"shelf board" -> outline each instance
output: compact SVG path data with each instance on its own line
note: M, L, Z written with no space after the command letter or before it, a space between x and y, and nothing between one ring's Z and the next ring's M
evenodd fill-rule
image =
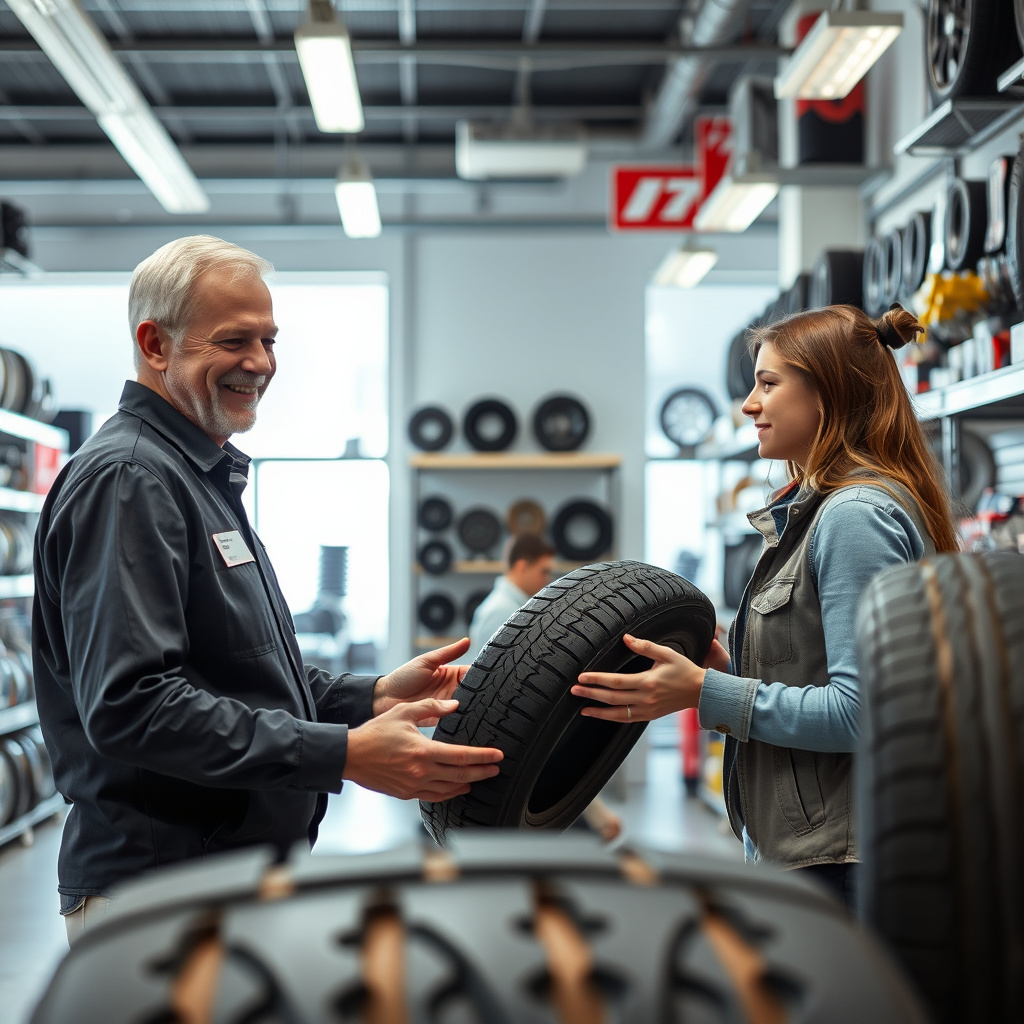
M997 88L1000 93L1020 96L1024 87L1024 56L997 78Z
M821 163L779 168L779 185L815 188L858 187L862 186L877 187L877 184L891 175L891 168L870 167L860 164L833 164ZM878 183L872 180L878 177Z
M961 154L979 145L1019 119L1024 113L1018 100L1013 97L996 97L987 99L950 99L939 105L924 122L897 142L894 147L895 154L926 155L954 155Z
M7 735L38 723L38 714L35 703L31 702L0 709L0 735Z
M6 844L24 833L32 827L61 812L66 806L64 799L60 794L55 794L32 809L25 815L0 829L0 845Z
M410 464L414 469L455 470L478 470L482 469L505 470L569 470L612 469L621 466L622 456L618 454L602 453L514 453L501 452L497 453L467 453L463 454L423 453L411 457Z
M37 494L33 492L0 487L0 510L38 513L42 508L46 495Z
M20 253L7 247L0 247L0 272L12 272L21 274L25 276L35 276L43 273L42 269Z
M920 420L927 421L950 415L964 414L978 410L1015 409L1019 412L1024 406L1024 364L1016 364L948 385L943 388L911 396Z
M66 431L34 419L0 408L0 433L37 442L46 446L67 452L69 439Z
M31 597L34 592L34 577L30 574L23 575L0 576L0 599Z
M751 422L737 429L733 438L728 443L710 443L698 446L695 457L699 460L710 461L727 461L732 460L753 461L758 458L758 442L756 430Z

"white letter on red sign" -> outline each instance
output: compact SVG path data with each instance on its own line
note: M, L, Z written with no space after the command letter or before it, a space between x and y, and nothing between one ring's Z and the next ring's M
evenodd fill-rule
M663 183L663 179L656 177L640 177L621 214L621 220L625 222L640 222L648 220L661 196Z

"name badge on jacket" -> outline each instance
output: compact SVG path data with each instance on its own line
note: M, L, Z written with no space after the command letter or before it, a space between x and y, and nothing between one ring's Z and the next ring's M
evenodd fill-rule
M212 538L226 565L231 567L255 561L254 557L247 546L239 531L234 530L221 533L213 534Z

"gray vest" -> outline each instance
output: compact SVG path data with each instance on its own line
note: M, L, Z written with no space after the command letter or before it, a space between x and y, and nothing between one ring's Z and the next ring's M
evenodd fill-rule
M744 823L760 854L767 860L790 867L856 861L852 783L852 754L828 753L781 747L752 739L742 744L730 737L726 741L724 794L733 830L740 837ZM734 649L735 622L729 638L734 670L740 676L799 686L827 684L829 676L820 604L810 562L810 544L814 526L831 497L805 487L785 509L786 525L780 536L770 508L749 514L748 520L765 537L765 545L743 599L749 599L741 652ZM902 488L889 483L917 527L928 551L935 550L915 502Z

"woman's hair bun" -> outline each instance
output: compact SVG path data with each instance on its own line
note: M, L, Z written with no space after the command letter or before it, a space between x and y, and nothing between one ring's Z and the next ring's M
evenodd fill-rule
M898 302L894 302L884 314L875 323L875 329L880 343L890 349L897 350L915 340L916 335L925 330L914 315L908 311Z

